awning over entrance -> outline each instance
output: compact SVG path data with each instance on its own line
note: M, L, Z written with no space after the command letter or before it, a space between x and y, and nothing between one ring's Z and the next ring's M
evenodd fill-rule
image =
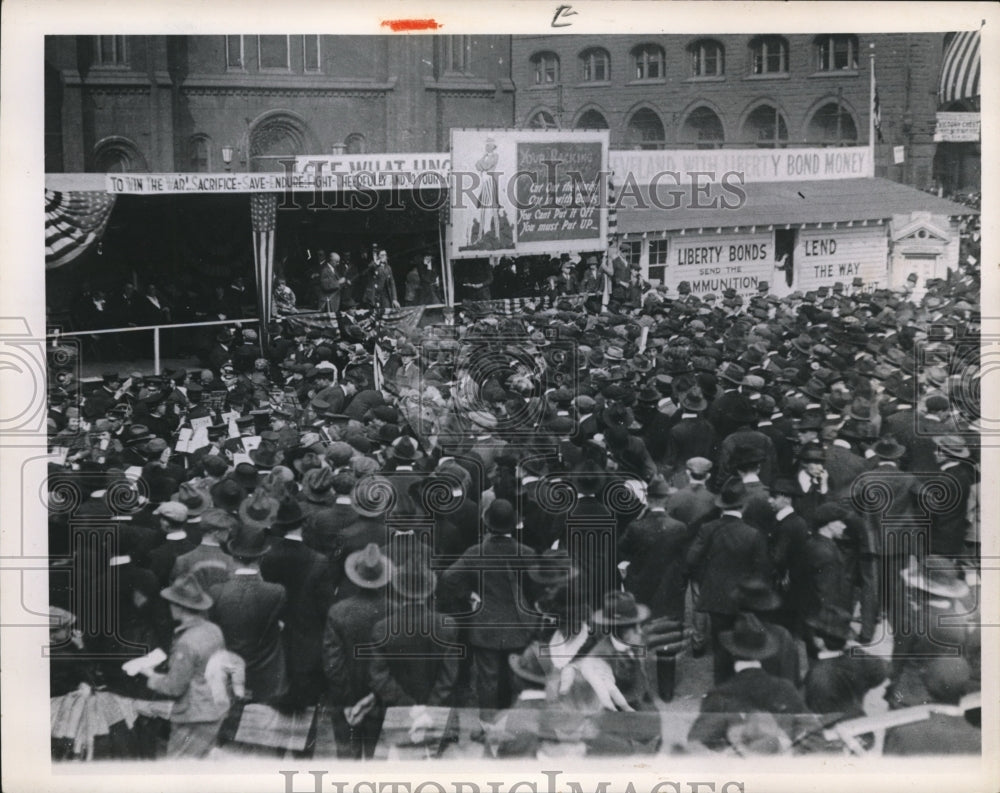
M618 234L716 228L739 228L797 225L810 223L861 222L881 219L888 220L897 215L921 212L952 217L979 214L971 208L889 180L878 178L737 184L733 183L704 185L702 192L694 193L691 184L679 186L665 179L659 183L655 198L644 185L638 194L622 196L618 211Z

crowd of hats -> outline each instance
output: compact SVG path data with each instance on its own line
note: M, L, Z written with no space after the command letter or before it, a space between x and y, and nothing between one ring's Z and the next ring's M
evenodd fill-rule
M271 326L268 346L282 355L254 361L253 371L236 372L228 362L212 372L174 370L159 378L134 372L129 393L116 393L125 378L109 371L102 380L110 397L86 393L53 368L49 422L52 446L70 447L72 462L62 469L86 496L132 480L157 517L220 536L229 555L250 562L265 553L274 537L298 530L318 544L360 518L418 514L428 481L443 482L458 492L489 487L481 475L493 465L515 473L523 484L571 464L543 456L592 421L583 458L599 466L615 459L644 428L636 413L679 410L702 415L724 389L738 387L747 398L741 414L726 417L734 426L785 417L793 433L814 432L817 440L798 449L801 462L824 460L822 441L835 435L864 442L880 460L897 460L907 452L897 438L877 433L872 418L909 404L925 412L959 411L964 432L978 416L977 359L952 355L956 342L979 332L979 268L963 266L947 278L928 279L919 300L887 287L868 290L858 280L776 298L763 283L755 295L695 295L682 283L675 298L659 289L634 313L598 312L564 305L514 316L458 314L453 326L364 335L357 326L326 330ZM390 585L404 598L430 598L436 579L426 564L394 565L371 543L343 559L344 576L358 588ZM235 428L260 443L237 463L228 452L239 449L219 411L207 408L209 445L168 455L197 406L213 391L236 413ZM766 657L772 640L749 614L719 639L732 654L745 658ZM650 609L624 593L612 590L592 618L596 624L625 625L646 621ZM486 532L517 533L521 518L516 499L497 498L479 513ZM164 599L190 609L205 609L210 598L187 579L163 590ZM978 453L959 432L937 438L939 453L960 460ZM743 503L738 481L714 484L716 506L724 510ZM389 353L382 390L374 389L373 349L376 338ZM543 558L532 575L542 582L573 575ZM911 580L952 593L957 581L911 571ZM662 475L644 482L643 497L660 499L670 492ZM401 492L397 477L380 490L379 472L412 472L413 481ZM816 618L829 634L842 631L843 615L822 612ZM520 655L511 664L537 677L538 658ZM712 461L694 457L686 467L698 477L710 473ZM491 438L512 438L496 455L489 452ZM415 360L420 376L406 380L399 374ZM760 461L745 453L731 461L736 468ZM778 479L772 492L794 492L794 483ZM767 601L767 592L747 591L748 602ZM837 520L833 505L813 520ZM242 331L243 344L259 341L250 329ZM274 400L275 387L292 399Z

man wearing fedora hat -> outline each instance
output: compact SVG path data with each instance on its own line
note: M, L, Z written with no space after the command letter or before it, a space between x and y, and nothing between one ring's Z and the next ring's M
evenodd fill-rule
M304 518L300 505L292 496L286 496L280 502L268 532L275 539L260 560L259 566L263 581L280 585L285 589L286 601L279 617L283 624L282 635L288 671L289 690L279 707L297 710L316 703L325 688L321 651L322 638L326 617L334 596L334 580L330 572L330 563L324 555L304 544L302 534Z
M844 541L849 513L838 505L827 503L818 507L811 519L811 534L795 549L789 563L790 570L789 597L796 606L798 631L805 639L810 658L816 654L808 624L810 619L824 608L837 607L853 615L856 598L853 587L853 578L849 569Z
M715 687L702 701L700 713L688 733L688 742L696 741L715 751L726 748L728 730L731 725L740 723L748 713L772 713L779 725L793 744L822 727L819 720L810 713L794 684L787 680L769 675L762 667L762 661L774 655L778 648L777 641L755 615L743 614L735 619L732 629L724 631L719 635L719 642L734 660L735 673L731 678Z
M160 673L147 666L139 670L146 677L148 688L160 695L175 699L170 715L171 728L166 754L170 758L200 758L206 756L214 746L223 720L230 706L229 701L217 701L205 675L206 666L213 655L226 649L222 632L218 626L207 619L207 613L214 603L193 576L184 575L159 593L170 605L171 616L179 625L175 630L166 673Z
M669 432L668 448L665 462L670 470L676 472L686 465L689 459L696 457L713 460L717 452L717 438L715 427L703 415L708 406L708 402L699 387L695 386L686 392L681 399L681 410L675 413L676 420Z
M970 519L970 502L977 487L977 473L971 462L971 452L963 440L953 435L934 436L934 458L939 474L921 475L926 487L944 477L955 496L940 507L931 511L930 542L930 553L955 558L967 555L967 539L972 523Z
M376 543L372 543L347 555L344 564L345 575L352 586L352 593L336 602L328 609L322 640L322 657L338 757L358 759L372 757L384 714L384 705L377 700L369 678L370 656L365 657L357 650L363 645L369 644L373 625L378 624L388 612L386 591L393 569L392 563L381 551Z
M812 640L817 650L804 682L804 697L811 711L818 714L837 714L838 720L855 718L865 715L864 702L866 693L886 681L889 673L889 664L881 658L864 653L851 639L850 614L836 606L828 605L808 619Z
M284 648L281 635L281 618L286 602L285 588L281 585L267 582L261 577L259 561L271 545L264 526L258 522L249 521L238 525L225 546L237 564L230 580L215 589L212 617L223 631L227 649L239 655L246 663L246 685L251 701L278 705L286 695L288 686Z
M594 612L592 620L599 638L585 658L575 661L562 675L561 691L566 689L565 681L569 672L576 672L589 683L602 709L610 710L650 711L656 708L644 663L646 649L641 625L648 620L651 613L649 607L637 602L633 594L610 589L604 596L601 608Z
M372 658L369 670L369 682L382 706L409 706L411 710L411 738L419 739L417 733L431 723L423 706L454 706L460 658L464 656L462 645L458 642L458 630L437 608L432 597L435 589L435 576L428 566L428 557L419 555L404 563L393 566L390 576L389 612L371 628Z
M899 614L892 623L905 625L907 629L894 632L891 682L886 697L891 707L896 708L925 703L930 698L922 677L930 660L943 655L957 655L965 658L972 664L975 680L981 679L981 628L979 624L981 608L976 594L966 581L962 569L952 560L942 556L928 555L920 561L912 557L900 575L902 586L902 601Z
M526 601L523 590L523 576L535 555L534 551L513 538L517 527L517 515L513 504L505 499L495 499L482 517L486 535L482 541L472 546L442 574L439 586L439 595L452 613L475 612L461 621L469 627L467 634L476 676L477 697L481 714L509 706L511 694L510 677L507 656L510 652L523 649L531 639L532 617L519 606ZM497 557L498 565L482 570L484 557Z
M202 514L200 527L202 532L201 543L191 551L177 557L171 575L171 581L188 574L193 575L204 590L210 594L215 587L229 580L237 565L235 561L223 548L231 533L235 531L238 525L237 519L231 514L219 509L211 509Z
M698 582L700 590L696 608L710 615L713 644L713 659L714 677L718 684L732 676L732 662L725 649L717 640L720 633L731 628L739 611L738 584L753 575L769 569L766 539L761 531L743 521L742 511L747 489L740 480L733 478L725 483L716 499L716 506L722 511L718 519L704 523L700 528L686 555L686 562L689 574Z
M654 617L667 617L683 621L687 581L684 560L691 536L685 524L669 516L665 510L670 488L660 474L652 479L646 490L647 506L640 516L629 523L617 544L619 564L628 563L624 579L625 588L634 594L637 600L649 607Z

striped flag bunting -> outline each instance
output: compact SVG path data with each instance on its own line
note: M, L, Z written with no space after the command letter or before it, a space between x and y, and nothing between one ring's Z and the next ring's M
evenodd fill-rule
M410 333L418 327L425 311L425 306L406 306L398 309L392 308L379 312L369 309L359 309L349 310L336 314L325 312L286 315L282 319L293 329L310 329L333 330L331 335L340 338L340 324L339 317L343 317L346 322L356 324L366 333L374 333L381 329L385 334L399 331Z
M274 245L276 229L277 194L267 193L255 193L250 196L254 261L258 300L258 315L264 325L270 322L272 307Z
M938 92L939 103L944 105L959 100L976 98L980 96L980 31L964 31L956 33L950 42L944 55Z
M114 206L116 196L102 191L83 191L61 192L45 189L45 252L47 269L56 268L74 260L102 237Z
M462 309L471 315L479 317L493 315L518 316L526 312L550 309L555 307L560 302L568 302L574 309L583 305L586 300L594 295L584 293L573 295L567 295L554 298L547 296L518 298L498 299L483 301L466 301L461 304Z

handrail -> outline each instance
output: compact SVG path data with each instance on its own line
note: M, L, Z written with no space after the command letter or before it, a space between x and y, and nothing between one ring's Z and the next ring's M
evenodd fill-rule
M242 318L244 319L222 320L175 324L164 324L144 326L111 328L65 332L59 331L45 333L47 337L54 338L95 335L112 333L131 332L166 329L214 326L221 325L259 322L258 318Z

